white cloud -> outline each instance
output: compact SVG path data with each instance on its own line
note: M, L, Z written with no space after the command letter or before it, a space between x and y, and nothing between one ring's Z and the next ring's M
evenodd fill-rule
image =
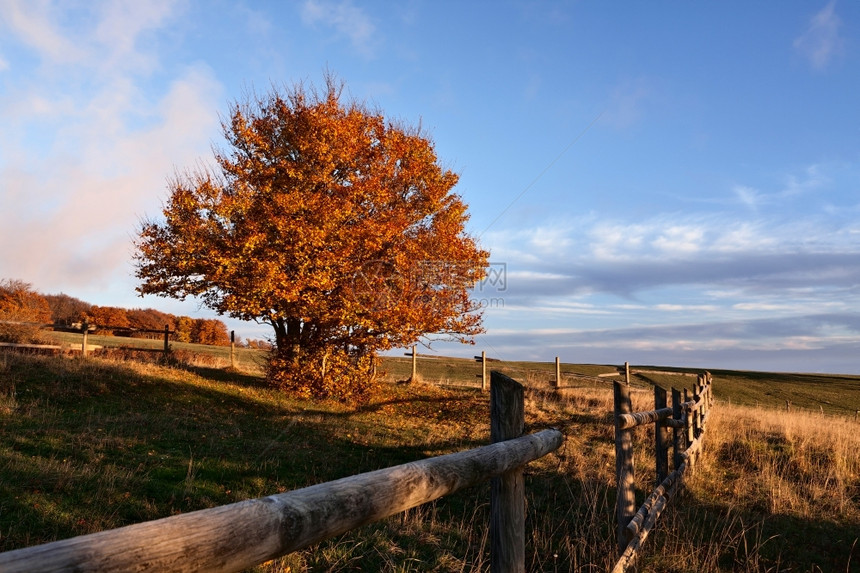
M42 58L56 64L67 63L77 61L83 57L83 51L78 44L62 33L55 19L56 11L50 0L1 0L0 7L7 27L28 46L36 50Z
M556 251L570 245L570 240L567 235L567 233L564 229L547 227L540 227L533 230L529 239L529 243L532 247L541 251Z
M718 307L714 305L688 305L664 303L655 306L654 308L661 311L672 312L674 313L679 312L712 312L718 310Z
M794 40L794 48L809 61L814 69L819 70L825 69L836 55L841 54L843 42L839 35L840 19L835 12L835 0L831 0L824 8L812 17L806 29L799 37Z
M535 271L523 270L521 271L511 271L507 272L507 279L520 280L557 280L566 278L564 274L540 272Z
M617 219L595 220L592 216L528 229L490 233L485 236L484 242L491 250L493 258L510 262L535 263L564 260L584 262L616 263L639 262L658 259L664 261L676 258L684 259L701 253L717 253L721 254L773 248L784 239L780 230L780 237L769 236L776 228L767 229L763 224L737 220L732 216L685 214L658 214L651 218L634 222Z
M163 196L166 179L176 166L188 165L207 152L211 135L217 126L215 95L220 88L205 69L191 69L175 80L165 95L149 105L157 121L147 130L131 129L122 119L125 95L119 94L114 102L104 93L95 94L79 123L63 126L64 138L68 139L67 148L32 161L30 169L2 169L4 203L7 207L0 216L1 235L20 247L0 252L0 266L16 276L21 276L48 291L101 281L118 273L124 276L131 252L129 240L140 217L146 214L155 215L159 198ZM105 104L107 112L98 111L96 101Z
M156 44L143 49L137 39L148 30L154 31L165 24L173 6L170 2L147 3L143 6L109 2L92 6L94 23L82 31L73 21L75 12L43 3L25 4L6 1L0 8L14 14L14 26L19 42L42 57L46 67L25 76L0 98L0 130L5 134L0 144L0 203L0 242L13 248L0 250L0 265L5 275L22 278L46 292L101 286L108 281L126 281L126 299L133 295L130 275L131 238L142 215L156 215L167 177L178 167L194 164L198 157L210 155L210 142L217 132L221 87L207 66L190 66L177 73L166 85L151 83L148 74L159 62ZM59 53L64 46L75 46L71 57ZM54 64L65 61L69 63L58 69Z
M701 251L704 240L704 229L700 224L695 225L673 225L663 230L657 238L653 240L652 245L664 254L688 255Z
M759 191L751 187L740 185L736 185L732 190L742 204L753 210L757 209L761 201L761 195Z
M69 5L45 0L0 0L0 9L5 17L5 24L13 36L37 53L44 65L52 67L81 66L89 68L91 74L114 72L118 70L151 71L155 65L156 54L138 49L137 45L143 35L162 26L167 19L175 14L179 0L155 0L144 2L92 2L73 8Z
M778 194L777 198L780 199L803 195L820 188L830 181L821 166L814 164L805 168L800 176L793 174L787 174L785 188Z
M365 56L373 56L378 39L376 28L371 19L362 9L357 7L349 0L342 0L338 2L322 0L306 0L302 8L301 15L304 24L313 26L321 23L335 29L338 35L345 37L349 40L355 49Z
M590 241L591 252L597 260L609 261L626 259L634 253L638 251L645 242L648 231L647 227L640 224L627 224L621 221L605 221L597 224L587 231Z
M711 246L712 252L723 254L750 252L771 252L780 242L780 238L772 236L765 227L765 222L737 222L722 229L719 239Z
M140 36L150 30L159 28L173 12L176 4L176 0L148 0L144 2L107 2L103 6L94 37L105 50L104 67L108 69L119 67L140 69L149 71L155 64L154 54L137 50L137 42Z
M786 201L803 197L826 186L830 181L823 167L817 164L813 164L802 169L800 173L789 173L784 176L784 182L781 187L770 192L764 192L759 189L746 185L739 184L732 187L732 191L738 202L755 212L761 207L769 205L778 205L785 206Z

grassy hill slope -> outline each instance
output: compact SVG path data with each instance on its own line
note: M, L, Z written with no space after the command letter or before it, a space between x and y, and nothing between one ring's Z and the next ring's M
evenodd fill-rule
M120 360L29 356L0 352L0 551L293 489L366 471L485 444L489 438L488 397L472 389L388 383L367 403L357 407L292 399L268 388L255 370L227 373L211 355L177 367ZM647 544L642 571L855 571L860 563L860 433L851 408L860 407L860 380L849 377L813 377L715 372L714 388L719 401L710 425L703 462ZM528 466L527 569L531 571L605 571L613 561L614 454L609 381L592 377L613 368L599 365L563 365L568 389L560 400L547 391L554 364L493 363L527 385L527 431L553 426L567 435L562 449ZM485 484L260 567L260 571L487 571L487 534L489 486ZM469 360L427 360L418 369L428 381L477 385L480 366ZM663 373L634 376L636 409L649 409L651 384L689 385L693 378ZM651 490L653 479L650 432L643 428L635 436L640 498ZM409 376L409 358L385 360L391 382ZM793 412L785 413L785 398L793 401Z

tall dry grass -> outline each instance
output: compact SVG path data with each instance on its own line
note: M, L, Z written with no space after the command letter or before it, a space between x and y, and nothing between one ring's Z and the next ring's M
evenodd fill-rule
M693 485L712 497L729 498L739 505L755 507L773 514L781 514L805 519L860 520L860 425L852 419L801 411L791 412L720 404L713 412L713 419L708 429L709 452Z
M860 425L851 418L822 415L807 411L783 411L718 403L711 413L707 429L705 451L698 466L685 482L685 489L675 501L649 547L648 564L656 571L860 571Z

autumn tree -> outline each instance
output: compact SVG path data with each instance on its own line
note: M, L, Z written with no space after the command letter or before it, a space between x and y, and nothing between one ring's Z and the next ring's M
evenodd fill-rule
M74 297L62 293L54 295L45 295L44 297L50 307L53 324L69 327L76 323L80 323L87 315L90 310L92 305Z
M87 323L97 327L97 333L101 334L114 335L116 330L120 330L130 328L131 324L128 318L126 309L117 307L103 306L93 306L87 314Z
M46 299L28 283L13 279L1 279L0 284L0 341L14 343L26 343L41 342L40 329L42 324L51 322L51 311Z
M158 339L162 337L165 326L171 331L175 330L175 318L172 314L164 313L154 309L149 308L147 309L133 309L125 311L131 328L149 332L134 332L132 336L138 338L145 338Z
M192 342L205 345L226 346L230 345L230 338L226 326L222 321L215 319L194 319L193 324L191 338Z
M244 341L244 347L251 349L266 350L271 350L273 345L269 342L264 340L249 338Z
M194 326L194 320L187 316L179 316L176 320L176 332L175 337L176 341L186 343L192 342L192 334Z
M373 358L379 350L410 345L430 334L469 342L481 329L481 314L468 292L484 275L488 254L465 232L466 206L453 189L459 177L440 166L432 143L420 129L389 121L378 111L342 96L343 88L329 77L323 91L298 86L269 92L232 105L222 124L228 148L215 152L213 168L200 167L173 177L161 220L149 220L140 227L136 259L140 293L180 298L196 296L212 309L238 319L263 321L274 329L275 350L269 364L269 379L278 385L307 395L349 397L363 394L372 384Z

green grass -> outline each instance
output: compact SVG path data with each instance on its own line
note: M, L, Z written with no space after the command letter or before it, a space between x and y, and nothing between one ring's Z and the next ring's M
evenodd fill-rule
M200 362L215 366L224 367L230 365L230 346L211 346L198 344L169 341L170 350L184 358L194 357ZM162 351L164 347L163 337L153 334L154 338L136 338L101 335L88 335L88 345L101 346L105 349L140 349L153 352ZM244 371L255 372L262 372L265 362L266 352L254 349L242 348L235 348L235 356L237 368ZM45 331L44 336L52 343L79 350L82 344L82 334L73 332Z
M715 370L711 372L719 381L719 385L715 385L715 396L732 403L782 409L786 409L786 399L791 403L791 407L839 415L852 416L860 407L860 376L840 375L746 372Z
M802 409L836 415L853 416L860 407L860 376L848 375L755 372L724 370L709 370L718 381L714 386L715 398L734 404L784 409L788 400L792 409ZM420 378L433 384L480 387L481 364L474 360L444 357L440 358L419 358L417 367ZM635 387L646 388L657 385L667 388L690 388L700 369L642 365L631 365L631 382ZM488 370L498 370L533 387L550 389L555 376L555 362L524 362L488 361ZM575 364L561 363L563 387L580 388L608 388L613 380L624 380L623 374L597 379L597 375L615 372L617 367L609 365ZM383 366L393 380L407 380L411 374L411 357L384 357Z
M293 489L383 467L483 445L489 441L488 395L476 391L481 364L460 359L420 360L419 373L424 380L453 386L396 384L411 374L411 359L395 357L382 360L387 382L362 406L293 399L267 387L259 372L260 351L248 351L245 368L229 372L223 347L182 349L189 362L167 365L93 357L86 359L0 353L0 550L7 550ZM860 399L859 377L773 374L713 371L718 407L728 418L713 423L724 438L708 440L702 467L645 548L642 571L855 571L860 565L860 547L852 554L851 542L860 536L860 471L854 458L828 442L852 440L853 409ZM553 363L493 362L489 368L502 370L527 385L527 430L560 427L567 437L563 448L527 467L527 571L607 571L613 560L614 449L611 425L611 379L593 377L614 370L611 366L563 364L567 389L560 400L549 392ZM489 562L486 543L489 486L485 484L331 540L259 568L264 571L487 571ZM633 376L635 409L649 408L652 384L689 386L695 378L679 374L645 373ZM647 453L652 438L645 427L635 436L639 498L651 491L654 473ZM792 416L809 421L784 427L787 414L766 407L784 410L786 398L793 402ZM806 435L838 427L841 433L806 440ZM118 339L157 346L162 342Z

